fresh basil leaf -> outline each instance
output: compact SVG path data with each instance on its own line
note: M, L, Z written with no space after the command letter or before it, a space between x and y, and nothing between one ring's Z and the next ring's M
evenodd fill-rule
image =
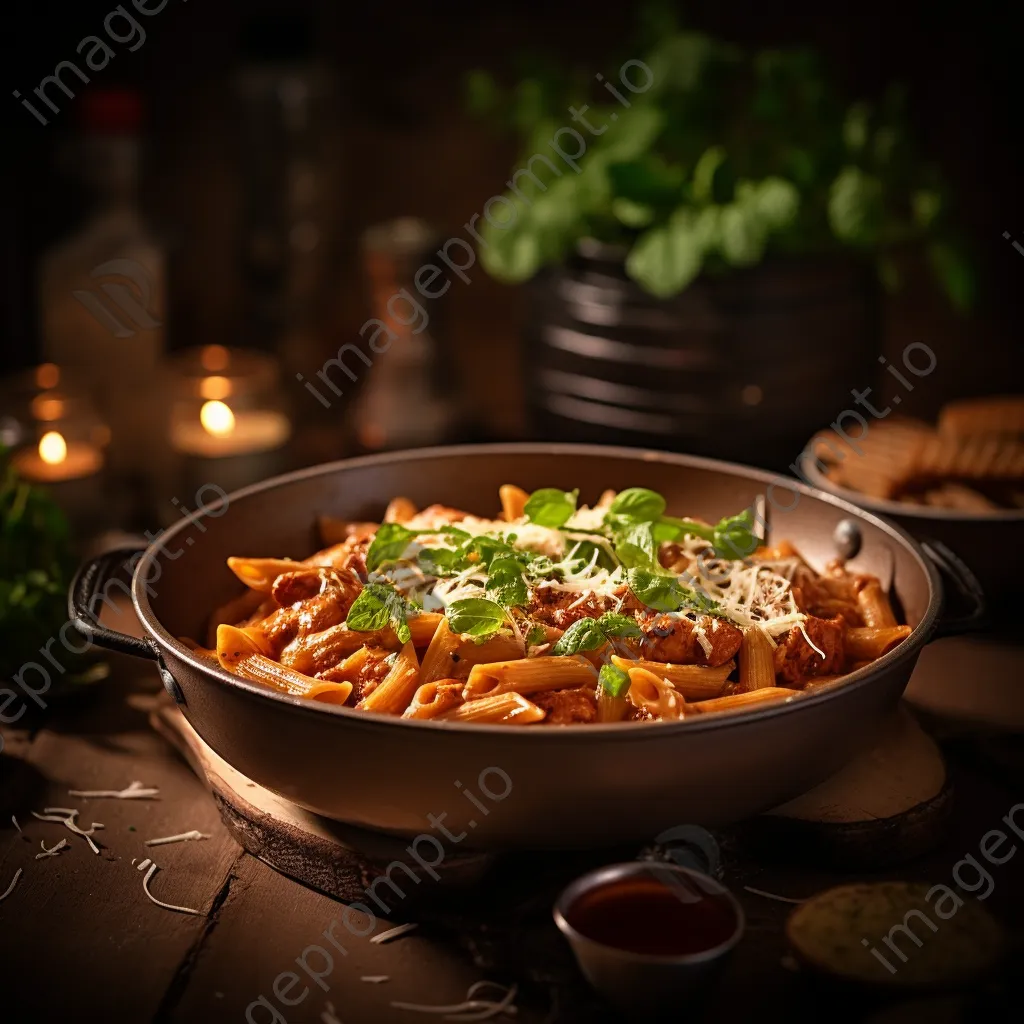
M464 555L460 550L445 548L422 548L417 555L417 563L424 572L431 575L441 577L455 573L461 568L464 562Z
M454 525L445 525L437 532L450 539L462 541L471 539L472 535L466 531Z
M630 678L627 672L610 662L602 665L599 674L599 686L613 698L621 698L628 692L630 685Z
M709 614L719 614L721 610L719 605L703 593L683 586L674 576L638 568L630 570L627 574L627 580L630 590L644 604L658 611L671 612L687 607Z
M722 519L713 527L713 542L716 554L719 558L737 560L750 556L760 544L760 540L754 533L753 510L749 508L736 515Z
M639 601L649 607L665 612L676 611L685 604L687 592L674 577L642 568L633 568L627 572L627 582L630 589Z
M385 523L379 527L367 551L366 560L367 570L372 572L385 562L400 559L417 533L398 523Z
M501 538L484 535L480 535L471 539L463 548L466 556L472 563L489 566L495 558L515 558L515 550Z
M453 602L447 606L446 612L450 629L457 634L467 634L474 637L483 637L497 631L506 621L506 612L500 605L490 600L479 598L469 598Z
M412 636L406 621L406 603L394 588L381 583L367 583L351 606L346 620L348 628L357 631L376 631L391 625L402 643L406 643Z
M667 517L663 517L651 524L653 536L656 544L660 544L664 542L670 542L678 540L684 536L686 531L679 525L679 521L673 520Z
M626 568L650 568L657 565L657 544L654 539L652 523L642 522L628 527L617 535L615 546L616 555Z
M602 615L596 622L607 637L639 637L643 635L634 618L616 613L609 612Z
M570 519L576 509L578 489L568 493L555 488L544 488L533 492L525 504L524 511L530 521L538 525L555 528L562 526Z
M526 647L536 646L545 642L547 637L547 633L543 626L537 625L533 625L529 631L526 638Z
M505 608L510 608L525 605L528 599L526 583L522 573L522 568L517 560L509 557L495 558L490 564L486 589L486 598Z
M573 655L582 651L595 650L607 643L607 638L595 620L591 618L582 618L571 624L555 644L551 651L552 655L560 656Z
M632 487L621 491L612 502L609 508L609 515L625 517L638 522L653 522L664 514L666 507L666 500L659 494L649 489L638 487Z

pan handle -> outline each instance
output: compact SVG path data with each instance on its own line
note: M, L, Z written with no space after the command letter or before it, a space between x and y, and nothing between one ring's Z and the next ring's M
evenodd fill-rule
M131 556L138 554L148 546L140 541L105 552L83 563L77 572L69 588L68 609L72 624L93 643L100 647L150 660L157 660L159 654L147 640L110 629L100 624L95 608L97 600L106 597L106 589Z
M920 539L919 544L945 581L952 582L952 588L960 597L959 603L967 610L957 615L940 615L932 639L979 631L986 622L987 605L981 584L963 560L944 544L934 539Z

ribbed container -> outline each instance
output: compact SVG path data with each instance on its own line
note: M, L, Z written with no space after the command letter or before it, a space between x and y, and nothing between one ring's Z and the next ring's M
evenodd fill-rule
M853 405L851 390L871 387L877 377L880 336L870 275L862 265L843 261L771 261L760 267L700 279L671 301L655 299L626 277L620 250L587 242L567 265L542 274L532 283L532 308L527 333L525 370L531 428L537 438L637 445L689 452L783 469L796 457L810 435Z

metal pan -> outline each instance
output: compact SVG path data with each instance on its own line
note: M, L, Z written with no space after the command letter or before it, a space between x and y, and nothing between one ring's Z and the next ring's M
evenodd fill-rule
M252 780L319 814L364 827L404 835L427 833L478 847L575 847L645 840L682 821L718 826L772 807L823 779L849 758L902 693L923 645L939 633L967 629L983 612L978 600L969 619L941 624L942 586L934 558L902 530L834 496L773 474L705 459L631 449L549 444L517 444L439 448L368 457L307 469L248 488L207 507L195 521L181 520L134 559L133 601L146 635L141 640L100 627L94 614L98 599L130 552L113 552L82 567L68 598L73 620L96 644L154 660L166 687L198 733L217 753ZM543 486L580 487L582 501L593 503L604 489L646 485L665 494L671 511L715 520L765 497L769 539L790 538L816 568L838 553L859 549L852 566L878 575L890 587L914 631L905 642L841 686L760 710L662 723L523 728L406 720L302 701L233 676L191 652L177 637L203 637L210 611L239 592L237 581L224 565L228 555L306 556L318 547L314 525L318 513L353 519L378 519L390 497L404 494L421 506L437 502L493 515L499 486L510 481L530 490ZM959 588L971 591L970 573L958 565L945 566Z

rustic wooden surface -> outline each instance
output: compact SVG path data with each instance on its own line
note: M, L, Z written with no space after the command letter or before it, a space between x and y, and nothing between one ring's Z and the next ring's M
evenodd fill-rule
M312 984L301 1004L285 1009L273 994L273 984L342 912L343 904L282 876L238 847L221 823L213 799L188 766L147 723L148 700L160 690L154 671L114 657L112 678L83 699L53 702L44 716L4 728L5 749L0 756L0 892L18 867L25 869L17 887L0 907L0 1020L26 1024L63 1020L159 1022L245 1021L247 1007L262 995L280 1008L280 1021L333 1023L327 1005L341 1024L383 1024L436 1019L389 1007L395 1001L458 1003L471 983L482 978L521 985L519 1024L613 1024L617 1019L589 992L550 919L551 898L565 880L599 860L636 856L633 850L567 857L523 856L502 864L471 892L446 898L406 937L379 947L337 928L349 954L336 956L324 990ZM791 906L750 893L744 885L797 899L853 878L900 878L950 883L953 865L968 852L977 856L980 841L1024 795L1019 739L989 743L961 737L945 748L956 796L948 837L927 857L884 872L839 872L819 862L803 863L797 849L780 850L778 860L755 862L726 834L726 882L739 894L748 918L747 934L701 1010L686 1006L689 1020L747 1021L774 1005L791 1018L825 1017L839 1021L923 1019L918 1004L880 1005L832 996L785 966L782 925ZM1000 866L989 866L995 886L986 906L1006 925L1019 928L1024 917L1024 853ZM78 806L85 821L104 822L99 857L59 825L36 821L29 812L46 806ZM149 801L84 800L68 796L68 789L121 788L135 779L160 789L160 799ZM160 899L202 910L200 917L168 912L146 901L132 859L150 856L161 866L151 888ZM147 849L143 840L194 829L211 834L207 840ZM66 836L72 847L56 858L35 861L41 838L49 845ZM997 987L971 997L996 1006L1002 991ZM256 1022L275 1019L259 1006L251 1017ZM942 1012L953 1014L961 1003L945 999ZM362 982L367 975L388 975L384 984ZM9 821L16 813L24 838ZM1015 656L1018 679L1024 658Z

